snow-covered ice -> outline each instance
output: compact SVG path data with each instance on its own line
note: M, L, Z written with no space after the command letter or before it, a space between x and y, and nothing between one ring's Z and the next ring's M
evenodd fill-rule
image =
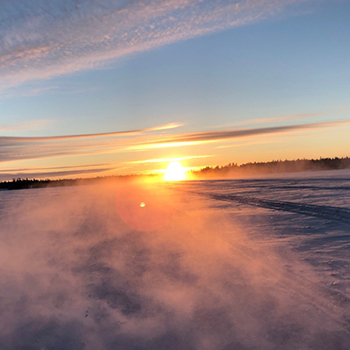
M210 350L297 349L333 350L350 348L350 313L349 302L350 280L350 173L345 171L279 175L278 176L244 180L220 180L146 184L130 183L0 192L0 349L168 349Z

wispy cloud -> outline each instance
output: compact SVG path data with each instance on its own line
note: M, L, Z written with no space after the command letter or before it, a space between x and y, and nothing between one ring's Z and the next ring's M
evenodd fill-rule
M71 135L40 137L8 137L4 136L0 137L0 163L4 163L14 161L20 161L33 159L52 158L72 156L72 157L122 152L126 145L130 145L136 136L140 137L146 133L152 138L160 132L181 126L182 124L171 123L161 126L157 126L149 128L127 131L103 133L79 135Z
M227 145L216 146L215 148L218 149L222 149L238 147L242 147L254 145L269 144L280 142L278 140L274 139L272 140L259 140L248 142L250 141L246 142L231 143Z
M222 130L206 132L169 134L164 135L157 132L146 134L144 133L156 130L160 131L169 127L169 126L151 128L142 130L88 135L65 136L34 138L22 138L0 137L0 162L6 165L1 168L5 171L8 166L9 162L24 160L63 157L77 157L85 155L127 154L128 152L149 150L163 148L189 146L193 146L201 144L217 143L235 139L240 140L244 139L252 141L257 137L271 135L281 135L287 133L295 132L312 131L321 128L327 128L350 124L350 122L331 122L327 123L317 123L272 127L226 130ZM138 163L165 161L169 158L159 159L154 158L143 160L140 157L133 162ZM174 128L176 124L172 124Z
M15 136L11 137L0 137L0 144L9 143L26 143L48 141L73 140L99 138L104 137L119 136L123 136L140 134L146 132L166 130L176 128L183 126L183 124L175 123L171 123L169 124L143 129L130 130L126 131L120 131L101 133L90 134L68 135L55 136L35 137L19 137ZM25 125L25 123L19 123L19 125ZM39 121L33 121L33 125L34 123ZM32 123L28 122L29 126ZM1 124L0 129L1 131Z
M307 130L312 130L320 128L329 127L345 124L349 124L350 122L347 121L343 122L333 122L319 123L305 124L282 126L259 128L224 130L205 132L201 132L185 134L172 135L172 136L147 143L133 145L128 148L133 149L149 149L169 147L175 147L193 145L212 142L218 142L231 139L240 138L244 138L262 135L277 134Z
M13 172L41 172L48 171L69 170L77 170L97 168L115 167L117 165L113 163L100 163L98 164L84 164L78 165L56 166L34 167L14 168L8 168L5 170L1 170L0 168L0 173Z
M234 27L241 26L264 19L281 11L288 5L312 0L243 0L235 1L219 0L215 1L209 0L126 0L122 1L108 0L66 0L37 0L26 2L19 0L2 0L1 4L0 23L0 69L1 83L0 88L4 89L10 86L15 86L30 80L42 79L87 69L99 67L103 64L121 57L174 42Z
M103 173L105 174L112 171L117 172L123 170L128 169L128 166L124 164L123 165L115 163L101 163L93 164L88 164L73 165L59 166L47 166L17 167L2 169L0 169L0 180L7 180L13 178L59 178L57 177L65 178L75 176L83 177L86 175L100 175Z
M193 159L197 159L214 157L214 155L199 155L195 156L180 157L172 158L166 158L152 159L133 161L127 163L131 164L140 164L159 163L165 162L180 161Z

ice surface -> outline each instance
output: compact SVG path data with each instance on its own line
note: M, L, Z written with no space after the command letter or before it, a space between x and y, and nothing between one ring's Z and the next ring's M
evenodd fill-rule
M345 172L324 173L243 180L197 181L174 183L130 183L0 192L0 349L144 349L198 349L202 350L303 349L350 349L349 269L350 261L350 175Z

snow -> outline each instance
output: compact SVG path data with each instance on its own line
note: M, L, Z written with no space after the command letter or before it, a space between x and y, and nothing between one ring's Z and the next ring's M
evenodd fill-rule
M350 349L350 315L349 302L350 280L350 174L346 171L337 171L265 177L255 179L196 181L146 184L138 183L0 192L0 312L0 343L2 349L204 349L232 350L273 349Z

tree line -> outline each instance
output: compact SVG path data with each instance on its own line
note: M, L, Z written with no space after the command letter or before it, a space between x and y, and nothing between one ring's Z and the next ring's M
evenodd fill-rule
M332 170L350 169L350 158L346 157L340 158L336 157L334 158L304 159L290 160L275 160L267 162L251 162L239 165L236 163L232 163L222 166L206 167L193 172L195 175L202 176L218 176L241 175L247 174L252 175L276 173L298 172L307 171Z
M295 172L308 171L331 170L338 170L350 168L350 158L346 157L340 158L337 157L333 158L306 159L288 160L275 160L268 162L252 162L239 165L236 163L230 163L223 166L205 167L199 170L192 171L193 177L205 178L228 177L232 176L249 175ZM124 176L117 175L113 176L77 179L60 179L56 180L46 179L29 179L15 178L11 181L6 181L0 182L0 190L14 190L36 188L70 186L97 183L102 181L124 180L137 177L146 176L157 176L155 175L128 175Z

